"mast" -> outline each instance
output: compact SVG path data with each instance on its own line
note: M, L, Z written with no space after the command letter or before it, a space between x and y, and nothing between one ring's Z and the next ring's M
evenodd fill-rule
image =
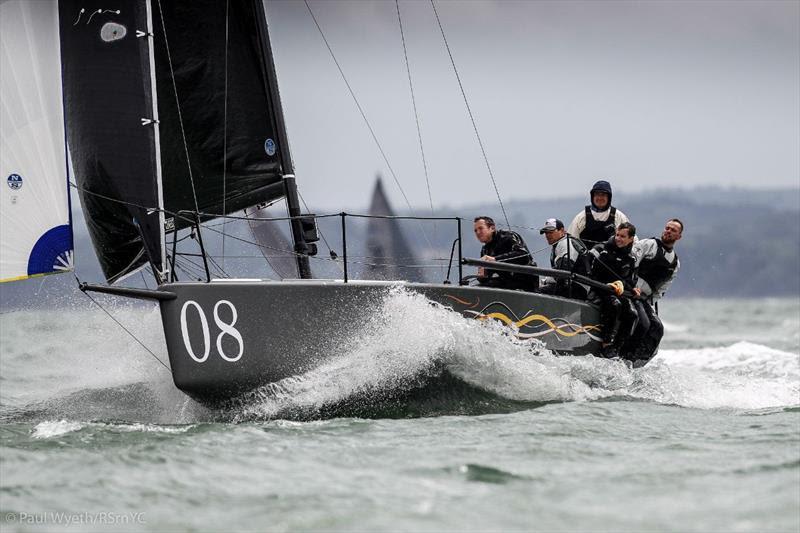
M308 279L312 278L309 260L309 254L313 250L306 241L303 220L299 218L301 211L294 173L294 169L288 142L277 80L277 78L268 30L265 8L260 0L253 1L262 4L261 9L256 9L260 41L263 49L266 60L268 92L274 113L274 117L276 124L277 147L283 173L283 181L288 213L292 218L290 223L295 255L299 274L301 279Z
M153 40L153 25L151 0L146 0L147 35L143 36L147 39L150 74L151 98L152 105L154 142L156 155L155 160L156 182L158 205L160 249L160 261L153 273L159 285L169 278L166 244L165 219L162 168L160 154L161 150L159 125L158 102L156 83L156 73ZM151 263L155 266L156 262L151 259Z

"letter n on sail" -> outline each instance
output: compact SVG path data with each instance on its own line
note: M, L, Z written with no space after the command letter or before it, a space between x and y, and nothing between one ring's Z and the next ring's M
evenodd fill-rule
M56 1L7 0L0 3L0 98L3 102L0 119L0 235L0 281L9 281L72 270L73 236L70 212L62 88L58 5Z

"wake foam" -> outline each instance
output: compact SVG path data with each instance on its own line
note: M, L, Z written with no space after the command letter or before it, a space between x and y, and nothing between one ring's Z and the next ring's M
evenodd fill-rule
M86 423L64 420L48 420L36 424L31 432L31 437L35 439L50 439L87 429L97 429L111 431L118 433L143 433L176 434L185 433L196 427L195 425L169 426L145 423L110 423L92 422Z

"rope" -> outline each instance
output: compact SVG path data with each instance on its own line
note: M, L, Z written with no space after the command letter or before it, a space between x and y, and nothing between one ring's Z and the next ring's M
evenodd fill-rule
M171 373L170 368L159 358L155 354L152 350L151 350L129 330L110 313L97 301L89 294L84 291L80 291L85 295L99 308L129 335L141 346L160 364ZM77 275L74 277L80 286L81 282Z
M459 74L440 19L434 0L431 0L431 4L452 65L456 77L475 133L479 145L490 177L507 226L511 227L505 208L502 201L496 181L494 176L483 144L472 112Z

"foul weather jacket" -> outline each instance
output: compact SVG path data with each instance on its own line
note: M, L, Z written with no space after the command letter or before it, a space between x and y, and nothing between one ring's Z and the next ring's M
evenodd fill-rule
M536 266L526 245L520 235L512 231L497 229L491 241L483 245L480 256L489 256L494 257L496 261L531 266ZM538 276L529 275L485 269L485 278L478 278L480 284L498 286L508 288L524 288L528 290L532 290L538 287Z
M637 258L632 243L623 248L618 248L613 237L604 243L596 245L590 252L593 257L591 268L591 278L603 283L609 283L620 280L624 283L626 289L630 290L637 286Z

